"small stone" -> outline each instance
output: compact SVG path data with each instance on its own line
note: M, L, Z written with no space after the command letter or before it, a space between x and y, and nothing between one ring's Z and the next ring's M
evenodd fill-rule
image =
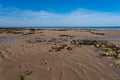
M49 50L49 52L52 52L54 50Z
M50 71L53 69L49 67L46 69Z
M113 66L113 64L110 64L110 66Z
M72 48L70 47L65 48L68 50L72 50Z
M44 65L48 64L48 61L46 59L43 64Z
M25 76L28 76L32 74L34 72L32 71L28 71L28 70L24 72Z
M23 68L20 64L19 68Z
M97 44L96 46L98 47L101 46Z

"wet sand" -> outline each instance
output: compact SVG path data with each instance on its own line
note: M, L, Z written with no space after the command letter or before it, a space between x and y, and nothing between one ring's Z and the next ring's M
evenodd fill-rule
M35 30L24 29L20 30L12 30L8 32L7 30L1 31L0 36L0 80L22 80L21 76L25 75L24 78L26 80L120 80L120 70L113 65L108 59L104 58L100 58L97 56L100 56L96 53L96 49L93 45L88 46L80 45L78 46L70 44L70 41L78 38L74 38L77 37L88 38L92 39L103 38L120 38L120 31L108 31L88 30L39 30ZM120 47L120 42L118 39L117 41L113 40L109 40L109 42L112 42L119 47ZM60 46L62 45L66 45L59 50L51 50L56 46ZM9 40L1 40L3 39L7 39ZM12 39L8 39L10 38L14 38Z

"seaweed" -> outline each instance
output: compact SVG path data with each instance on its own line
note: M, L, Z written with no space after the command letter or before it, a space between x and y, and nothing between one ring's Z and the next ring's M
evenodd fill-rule
M49 52L56 51L60 51L66 47L68 45L62 44L60 45L56 45L53 47L51 48L53 49L49 50Z
M116 60L115 62L114 60L114 65L119 68L120 68L120 60Z
M17 80L25 80L25 77L30 75L34 72L32 71L28 71L28 70L24 72L19 75L19 79Z
M111 42L109 42L105 40L95 40L89 39L85 39L83 40L72 40L70 43L70 44L75 45L88 45L93 46L99 50L98 54L101 56L102 56L106 57L104 56L108 57L112 57L116 59L120 58L119 54L120 56L120 48L116 46L116 45Z
M94 32L90 32L91 34L102 35L106 35L104 33L100 33Z

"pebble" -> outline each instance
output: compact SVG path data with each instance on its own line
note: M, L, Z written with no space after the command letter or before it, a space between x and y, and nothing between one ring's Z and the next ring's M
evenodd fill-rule
M46 59L43 64L44 65L48 64L48 61Z
M49 67L46 69L50 71L53 69Z

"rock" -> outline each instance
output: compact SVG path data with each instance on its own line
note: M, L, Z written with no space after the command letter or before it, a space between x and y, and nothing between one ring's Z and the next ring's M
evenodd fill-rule
M113 64L110 64L110 66L113 66Z
M99 47L101 45L97 44L96 47Z
M30 71L28 70L24 72L25 76L28 76L34 72L32 71Z
M50 71L53 69L49 67L48 66L47 70Z
M21 65L17 67L22 68L24 67Z
M70 47L65 48L68 50L72 50L72 48Z
M120 49L117 49L116 52L118 54L120 54Z
M76 40L72 40L71 43L72 44L76 44Z
M44 65L48 64L48 61L46 59L43 64Z

